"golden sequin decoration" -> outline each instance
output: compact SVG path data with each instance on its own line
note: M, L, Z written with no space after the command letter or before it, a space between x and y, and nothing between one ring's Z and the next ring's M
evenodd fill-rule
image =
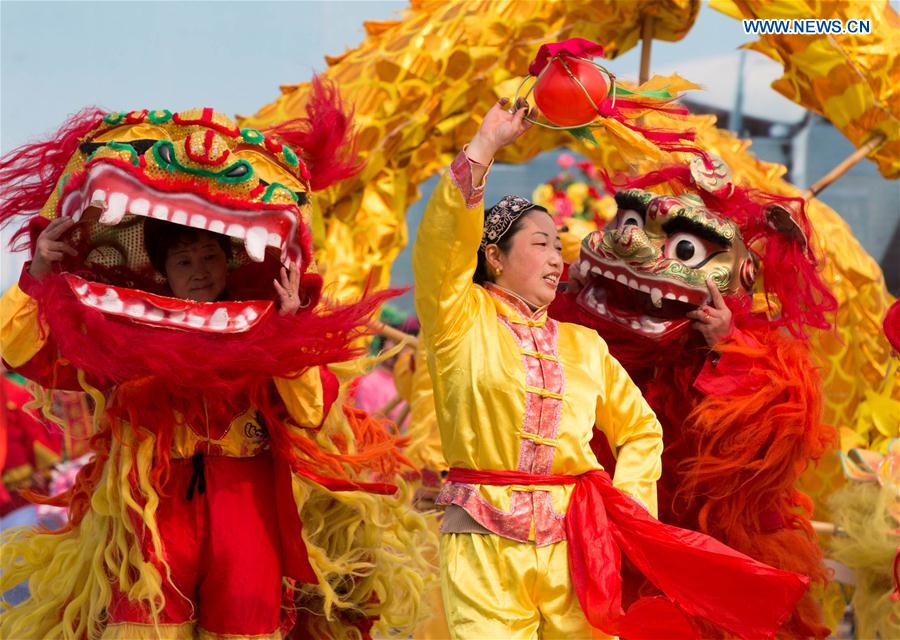
M827 118L859 149L880 133L886 140L869 154L883 176L890 179L900 177L900 35L900 17L887 0L858 0L838 2L824 2L820 0L711 0L712 7L736 19L840 20L844 26L851 20L868 20L872 33L846 34L763 34L750 47L780 63L784 68L784 75L773 83L773 88L789 99Z

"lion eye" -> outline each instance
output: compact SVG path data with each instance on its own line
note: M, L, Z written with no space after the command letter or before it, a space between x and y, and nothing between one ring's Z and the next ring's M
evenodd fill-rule
M224 173L224 177L235 178L244 177L249 173L250 169L248 165L243 162L239 162L234 166Z
M680 232L675 234L667 241L666 246L665 254L667 258L679 260L689 267L694 268L701 266L706 260L709 254L706 244L700 238L690 233L684 232Z
M620 210L618 213L618 225L620 229L628 225L636 226L639 228L644 228L644 220L639 212L632 210Z
M160 158L167 164L172 164L174 160L173 151L171 144L158 144L157 148L157 152Z

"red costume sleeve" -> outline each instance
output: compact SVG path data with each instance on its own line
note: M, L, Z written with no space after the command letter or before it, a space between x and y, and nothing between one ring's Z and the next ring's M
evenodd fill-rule
M28 301L19 300L22 293L30 297L38 283L28 272L28 262L22 270L18 284L19 293L11 290L4 295L3 304L7 307L4 311L3 336L3 362L6 367L37 383L46 388L59 389L82 390L78 382L76 370L66 360L59 357L57 348L46 327L40 324L39 317L36 309L29 308ZM38 349L26 362L10 361L9 352L26 353Z

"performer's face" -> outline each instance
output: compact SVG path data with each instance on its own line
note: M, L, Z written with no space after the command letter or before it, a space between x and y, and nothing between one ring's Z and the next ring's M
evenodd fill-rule
M227 281L227 258L221 246L211 234L200 232L195 240L176 243L169 249L165 264L166 276L171 290L177 298L205 302L215 302L225 289Z
M497 252L497 258L503 271L496 278L497 284L515 293L536 307L540 307L550 304L556 296L557 288L563 268L560 238L553 220L545 211L533 211L524 216L520 229L516 232L506 253Z

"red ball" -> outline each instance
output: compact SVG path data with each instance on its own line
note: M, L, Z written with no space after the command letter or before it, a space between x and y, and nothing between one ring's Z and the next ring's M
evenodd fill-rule
M536 83L534 90L535 101L540 111L549 121L558 126L578 126L590 124L598 115L584 91L566 71L560 58L552 58L548 68ZM595 104L599 107L607 97L608 88L606 79L601 71L590 62L566 56L563 59L570 72L581 82Z

